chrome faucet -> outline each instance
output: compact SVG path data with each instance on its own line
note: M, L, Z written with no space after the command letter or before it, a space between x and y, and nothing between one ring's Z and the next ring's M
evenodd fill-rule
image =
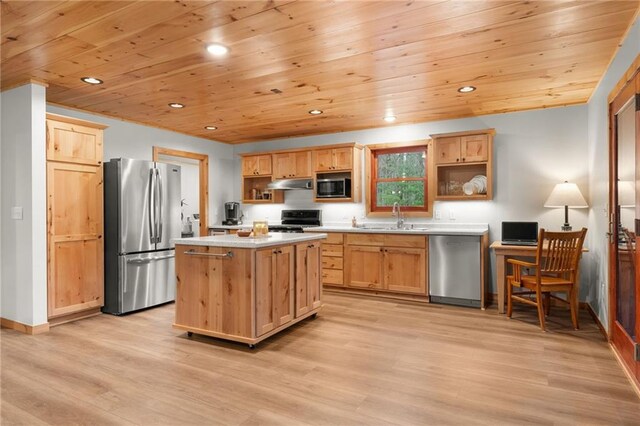
M397 229L399 229L403 228L404 224L404 219L402 214L400 205L398 202L394 202L392 209L392 216L396 217L397 219L396 225Z

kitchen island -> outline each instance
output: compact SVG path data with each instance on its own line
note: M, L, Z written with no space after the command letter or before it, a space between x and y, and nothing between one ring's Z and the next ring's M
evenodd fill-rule
M271 234L266 237L254 238L225 235L174 240L176 251L176 270L177 280L175 328L187 331L189 335L195 333L249 344L253 348L255 344L310 316L315 316L321 308L322 288L320 276L321 255L320 241L326 238L326 234Z

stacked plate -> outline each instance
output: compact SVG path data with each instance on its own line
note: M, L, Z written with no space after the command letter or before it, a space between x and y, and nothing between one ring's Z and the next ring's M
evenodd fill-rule
M470 181L463 184L463 191L465 195L485 194L487 189L487 180L486 176L482 175L475 175Z

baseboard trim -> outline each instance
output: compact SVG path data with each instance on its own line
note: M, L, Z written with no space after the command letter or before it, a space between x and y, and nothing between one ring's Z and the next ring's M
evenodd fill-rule
M609 343L610 347L622 369L629 380L634 390L640 399L640 383L628 368L624 362L621 356L613 344Z
M52 327L82 319L94 316L101 315L101 307L96 307L90 309L78 312L71 313L56 317L49 318L49 323Z
M598 316L589 303L584 302L586 310L587 310L592 317L596 324L600 330L601 333L608 342L609 340L608 334L607 332L600 320Z
M35 326L24 324L19 322L4 318L0 318L0 327L3 328L10 329L26 334L33 335L45 333L49 331L50 327L49 323L40 324Z

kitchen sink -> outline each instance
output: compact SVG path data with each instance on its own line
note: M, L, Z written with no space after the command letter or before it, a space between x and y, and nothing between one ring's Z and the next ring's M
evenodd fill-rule
M361 227L361 229L370 230L393 230L412 231L410 230L419 231L424 231L430 229L427 227L411 227L410 225L406 225L400 228L399 228L395 226L373 226L365 225Z

